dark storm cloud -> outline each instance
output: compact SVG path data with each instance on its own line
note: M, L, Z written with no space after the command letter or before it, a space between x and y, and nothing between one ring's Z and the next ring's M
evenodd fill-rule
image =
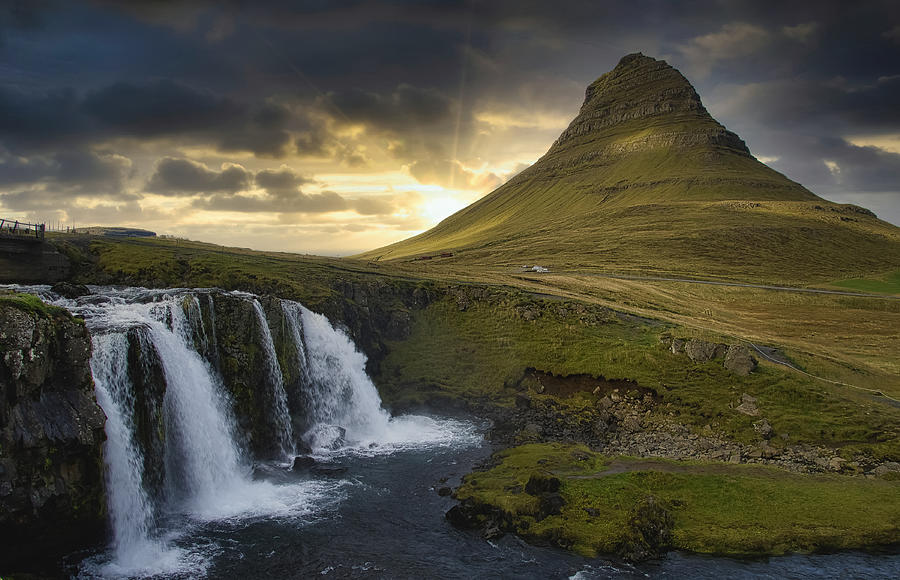
M89 93L81 100L73 89L62 89L43 93L31 94L0 88L0 140L7 148L27 151L44 150L67 145L100 143L111 138L164 139L205 144L224 152L247 151L261 157L283 157L291 150L292 142L287 126L292 120L292 114L282 106L264 102L254 107L167 80L144 84L117 83Z
M194 200L192 204L195 208L216 211L228 211L246 213L268 212L283 214L322 214L343 211L353 211L361 215L374 216L390 215L396 208L394 200L389 198L372 198L348 199L331 190L315 194L307 194L300 191L294 191L289 194L277 195L268 194L262 197L242 194L232 195L214 195Z
M220 171L212 170L200 163L186 159L164 158L158 162L155 171L148 182L146 187L147 191L163 195L186 195L202 193L214 193L219 192L232 194L249 188L252 182L252 174L239 165L232 165L224 168Z
M8 147L13 145L38 146L45 144L56 145L63 145L71 141L81 140L84 132L90 130L90 122L80 109L80 105L74 90L65 88L52 90L41 94L27 94L11 88L0 86L0 141Z
M786 159L772 164L780 169L787 165L790 166L792 178L813 188L827 193L842 191L865 192L883 192L896 190L900 179L900 154L890 152L871 146L858 146L839 138L830 137L798 139L793 143Z
M787 127L811 129L816 128L822 133L847 132L894 132L900 127L900 67L897 74L872 79L867 83L852 83L840 77L819 80L789 79L738 86L727 103L728 114L741 118L742 122L752 119L762 126L782 129Z
M123 156L74 150L69 150L48 155L28 158L8 156L0 159L0 187L12 187L42 184L51 187L68 196L75 194L106 195L117 195L131 172L131 161Z
M268 194L277 197L287 197L294 194L299 190L300 186L311 181L310 179L303 176L286 167L282 167L281 169L277 170L268 169L257 172L255 179L257 186L266 190Z
M406 84L400 84L389 96L360 90L355 90L328 96L325 108L339 112L338 121L345 120L349 122L362 122L378 129L400 133L413 129L421 129L438 124L450 122L454 119L454 108L452 100L434 89L416 87Z
M349 207L347 201L337 193L328 191L318 194L305 194L299 191L290 196L272 196L260 197L245 195L216 195L194 201L193 206L197 208L215 211L227 211L247 213L265 212L284 213L325 213L345 210Z
M246 113L245 108L227 99L198 91L168 80L163 80L140 86L129 83L117 83L87 95L81 105L85 113L101 126L114 134L144 137L194 132L223 124L231 124L236 117L243 117Z

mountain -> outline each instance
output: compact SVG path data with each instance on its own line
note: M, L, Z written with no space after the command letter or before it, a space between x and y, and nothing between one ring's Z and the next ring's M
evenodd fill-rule
M624 56L615 68L588 86L582 109L543 157L499 188L418 236L360 255L368 259L395 260L452 251L456 262L486 266L539 263L558 269L602 268L609 270L716 276L740 274L744 277L774 280L823 280L900 268L900 230L860 207L830 203L755 159L741 139L710 116L695 89L679 71L664 62L639 53Z

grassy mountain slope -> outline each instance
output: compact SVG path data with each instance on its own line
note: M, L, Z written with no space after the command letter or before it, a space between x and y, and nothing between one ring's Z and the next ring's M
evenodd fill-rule
M589 85L581 112L542 158L498 189L418 236L361 255L367 259L395 260L452 250L465 264L546 263L555 269L583 267L730 276L738 265L740 273L760 280L786 272L796 281L826 280L900 268L900 230L859 207L829 203L752 157L742 141L709 116L693 88L679 72L662 61L639 55L629 55L613 70Z

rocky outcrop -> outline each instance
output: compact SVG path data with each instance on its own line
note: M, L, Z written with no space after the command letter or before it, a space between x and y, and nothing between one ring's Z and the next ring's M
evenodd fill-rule
M670 512L658 502L654 496L647 496L633 507L625 538L617 548L617 554L625 560L635 562L660 557L673 546L673 537L674 519Z
M19 300L0 298L0 543L3 555L0 564L11 568L35 558L52 561L61 554L99 539L104 529L105 513L103 494L101 448L104 437L105 416L95 400L90 367L91 340L83 323L62 310L43 306L35 299Z
M724 364L725 368L741 376L749 376L751 372L755 370L758 363L756 359L752 356L747 348L741 345L730 345L724 359Z
M756 369L758 362L751 354L748 348L739 344L732 344L714 343L694 338L689 339L673 338L669 336L662 336L661 341L674 354L684 354L694 362L706 362L714 360L723 360L723 366L730 371L741 376L748 376Z
M271 382L269 361L262 343L263 329L252 302L243 296L217 292L208 301L200 300L201 314L214 330L215 339L210 341L210 352L205 356L219 368L225 388L231 396L241 433L247 434L249 447L255 457L265 458L277 453L280 434L279 426L270 419L276 415L275 408L276 403L271 389L263 387ZM263 297L260 301L272 338L284 384L288 387L294 382L300 380L293 338L284 320L285 314L280 301L272 297ZM304 416L296 414L294 428L301 432L305 429ZM304 408L303 401L292 401L292 408ZM294 394L300 389L286 388L287 393Z
M570 142L579 138L603 136L619 125L635 121L648 121L656 118L701 121L708 125L691 131L672 131L654 134L639 144L616 143L623 153L653 147L689 146L695 144L709 144L728 148L737 153L750 156L749 150L739 137L715 122L702 104L699 95L681 73L663 61L637 53L624 56L615 68L589 85L580 112L554 144L549 154L564 147Z

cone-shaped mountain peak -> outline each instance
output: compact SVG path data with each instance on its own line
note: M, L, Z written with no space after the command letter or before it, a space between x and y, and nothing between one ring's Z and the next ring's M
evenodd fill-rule
M599 139L616 134L619 129L642 122L650 124L672 124L672 133L665 141L666 146L681 142L702 142L731 148L735 151L749 155L749 151L742 140L716 122L705 109L695 89L680 72L663 61L635 53L623 57L615 68L589 85L586 91L585 100L578 115L556 141L550 151L559 149L581 138ZM690 126L691 122L701 126Z
M743 141L711 117L687 78L667 63L638 53L624 56L616 67L589 85L577 116L540 159L491 193L418 236L361 255L368 258L398 259L452 252L454 263L476 264L545 262L556 267L605 267L714 275L729 271L737 261L749 268L768 268L783 262L785 272L854 270L864 264L900 266L900 231L863 209L829 203L754 158Z

